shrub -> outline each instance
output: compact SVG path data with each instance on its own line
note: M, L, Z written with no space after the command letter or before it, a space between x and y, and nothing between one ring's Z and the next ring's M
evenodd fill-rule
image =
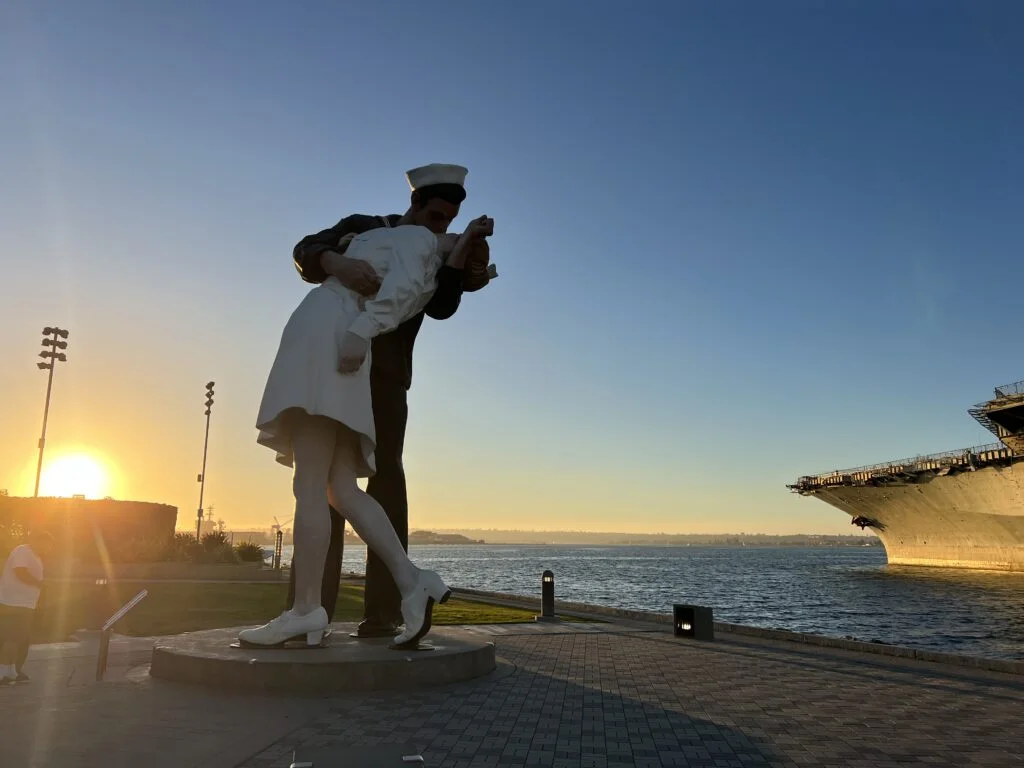
M241 562L250 563L263 562L265 558L264 550L261 546L250 542L242 542L235 546L235 553Z
M119 563L144 563L157 562L165 560L172 540L163 536L158 538L138 539L131 539L112 543L111 550L109 554L112 562Z
M229 544L228 535L222 531L213 531L202 535L201 541L204 550L211 551L216 551Z
M165 559L174 562L198 562L202 552L202 547L196 540L194 534L183 532L177 532L171 542L165 555Z
M199 560L194 562L209 563L232 563L237 562L235 552L230 543L227 534L221 531L215 531L203 535L201 542L201 548L199 552Z
M66 558L92 564L101 563L144 563L164 561L173 540L168 536L153 536L134 538L105 538L98 535L92 542L60 542L66 546L58 546L54 554L55 559L62 559Z

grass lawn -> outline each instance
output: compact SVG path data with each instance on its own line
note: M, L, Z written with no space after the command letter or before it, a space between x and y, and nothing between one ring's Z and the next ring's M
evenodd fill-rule
M248 584L209 582L199 583L155 581L146 583L117 583L100 586L87 582L55 582L46 584L36 617L32 640L38 643L64 641L75 629L98 629L117 609L142 589L148 589L149 595L114 626L114 631L122 635L143 636L174 634L191 631L262 623L279 614L285 604L288 585L280 583L254 583ZM446 605L435 607L434 624L479 624L533 622L534 611L478 603L453 598ZM339 622L360 620L362 615L363 589L361 585L342 584L334 619Z

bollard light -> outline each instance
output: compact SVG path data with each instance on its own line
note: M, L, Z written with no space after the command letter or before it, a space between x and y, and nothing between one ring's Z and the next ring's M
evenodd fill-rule
M713 612L710 607L678 604L673 606L674 626L674 636L700 640L709 641L714 640L714 629Z
M557 620L555 615L554 604L554 576L553 572L549 570L545 570L542 575L542 610L541 615L534 617L538 621L553 621Z

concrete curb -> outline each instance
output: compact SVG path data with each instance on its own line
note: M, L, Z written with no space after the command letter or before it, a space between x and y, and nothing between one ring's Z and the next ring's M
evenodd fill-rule
M1024 661L994 659L831 637L821 635L755 627L715 621L715 633L738 635L866 653L1018 675L1024 675ZM556 600L556 611L566 615L582 618L617 618L658 625L667 629L671 626L673 614L622 609ZM495 602L520 608L540 610L541 600L537 598L453 587L453 592L461 597L486 602Z

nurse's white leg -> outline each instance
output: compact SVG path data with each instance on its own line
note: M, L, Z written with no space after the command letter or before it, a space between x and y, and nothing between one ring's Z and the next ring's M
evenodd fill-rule
M295 410L288 414L294 458L293 488L296 501L294 529L295 572L296 588L294 606L263 626L242 630L238 636L241 643L247 646L270 647L281 646L288 640L304 636L308 645L318 645L329 622L324 608L320 605L322 577L330 538L331 526L327 486L339 423L326 418L310 416L303 411Z
M331 524L328 500L328 482L340 425L334 420L320 416L311 416L303 411L294 412L291 428L294 459L293 491L296 502L293 532L294 559L296 591L292 612L298 616L308 614L320 607L323 572L330 542Z
M357 486L357 467L362 462L358 435L343 426L339 426L335 455L330 472L330 490L334 505L351 524L358 535L388 568L402 596L402 613L405 624L405 630L395 638L395 645L415 645L431 628L433 605L447 601L451 592L439 575L432 571L418 569L410 561L383 509L378 502Z
M394 529L385 512L378 502L358 487L357 480L358 474L357 467L362 464L361 448L358 434L339 424L329 478L331 501L364 542L385 564L402 594L406 594L415 584L417 570L410 561Z

